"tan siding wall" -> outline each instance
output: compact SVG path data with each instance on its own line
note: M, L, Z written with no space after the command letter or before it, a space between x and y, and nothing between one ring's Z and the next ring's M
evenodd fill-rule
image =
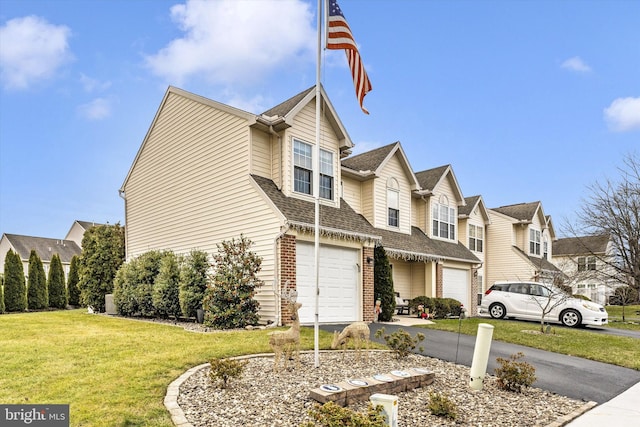
M375 218L374 201L375 182L376 180L372 179L361 183L361 195L362 193L361 204L362 209L361 213L371 224L375 224L376 216Z
M389 261L392 266L393 274L393 283L395 292L399 292L401 297L406 299L411 298L411 285L412 281L411 276L411 267L410 263L399 260L393 260Z
M411 287L410 298L414 298L420 296L425 296L426 294L425 279L426 281L426 264L422 262L416 262L411 264L411 270L412 278Z
M342 178L343 188L343 194L342 196L347 203L357 212L360 213L362 212L361 198L361 182L348 178L344 177Z
M185 253L194 248L211 253L217 252L216 244L222 241L237 238L243 233L254 242L252 250L264 258L260 278L267 282L257 297L262 306L261 315L272 319L275 313L271 289L274 272L273 240L279 231L279 222L252 183L249 174L249 128L243 119L196 102L176 94L170 94L131 173L125 189L127 201L127 255L129 259L152 249L170 249L178 253Z
M495 281L508 280L531 280L533 272L531 268L523 258L518 254L514 248L514 227L511 221L506 219L498 214L494 214L490 211L491 224L487 226L486 253L485 281L487 286L491 286Z
M428 233L428 230L426 226L426 211L428 204L424 200L420 199L412 198L412 226L419 227L423 232Z
M376 222L373 226L377 227L409 234L412 222L411 215L411 193L410 184L401 165L398 155L394 155L387 163L384 168L380 173L380 177L375 180L375 196ZM392 177L396 179L399 185L399 207L400 215L398 228L388 226L387 209L387 180Z
M271 142L272 164L271 168L272 174L272 178L278 187L278 188L282 188L283 184L283 166L284 168L283 159L283 147L282 138L274 135L271 135Z
M271 169L272 165L271 145L270 136L264 132L252 128L251 133L251 173L272 179Z

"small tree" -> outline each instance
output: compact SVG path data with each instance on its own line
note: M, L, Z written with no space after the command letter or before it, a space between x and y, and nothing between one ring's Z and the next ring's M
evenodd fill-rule
M166 252L154 250L142 254L137 260L137 280L135 284L135 296L137 301L139 313L143 316L155 316L156 314L153 299L154 286L157 278L160 272L161 262Z
M125 259L124 230L118 223L114 225L106 225L94 226L85 231L82 242L82 253L79 263L79 287L81 294L81 303L86 306L91 306L94 310L102 312L105 310L105 295L113 292L113 282L118 269Z
M249 239L241 235L239 240L224 241L218 245L218 254L214 256L216 270L211 283L207 289L204 301L205 317L205 324L219 329L239 328L258 323L259 318L257 314L259 304L254 298L257 288L263 284L257 275L261 268L262 258L249 250L252 243Z
M155 280L152 297L154 307L157 315L165 318L172 316L177 319L181 313L179 298L179 289L180 271L178 258L173 252L169 251L164 254L161 260L159 273Z
M26 286L24 272L21 258L15 251L9 250L6 255L4 267L4 283L5 287L4 292L5 310L9 312L24 311L27 309L27 299Z
M638 291L634 288L630 286L622 286L615 289L614 295L610 297L610 304L619 305L622 307L622 321L626 323L626 319L625 306L633 304L638 302Z
M4 275L0 273L0 314L4 313L5 312L4 295Z
M379 321L390 321L393 317L396 306L395 299L391 268L385 251L383 247L378 245L374 249L374 296L381 301L381 312L378 318Z
M78 287L79 276L78 275L78 267L79 257L75 255L71 258L69 273L67 280L67 300L69 305L74 306L80 306L80 291Z
M138 306L135 289L137 282L137 259L132 260L122 264L119 269L114 280L114 287L113 291L114 299L114 303L119 314L126 316L132 316L138 313Z
M49 307L62 309L66 308L67 301L66 294L64 272L60 258L58 254L54 254L51 260L48 278L47 282L48 292Z
M208 279L208 271L210 267L208 260L208 256L206 252L193 249L186 257L181 269L180 276L180 284L179 297L182 314L186 317L196 317L196 310L203 308L203 301L207 287Z
M27 284L28 296L28 308L31 310L36 310L43 309L48 307L48 293L46 279L43 264L40 258L37 254L35 250L31 250L29 259L28 278Z

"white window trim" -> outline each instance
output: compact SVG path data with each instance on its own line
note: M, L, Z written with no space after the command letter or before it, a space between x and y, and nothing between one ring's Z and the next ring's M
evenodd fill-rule
M314 185L313 183L315 162L313 156L314 152L313 148L314 144L309 143L297 137L292 137L291 150L291 190L293 194L299 195L305 197L313 197L313 189ZM310 193L296 191L295 187L295 172L296 168L295 153L296 142L311 147L311 168L309 169L311 173L310 178ZM320 196L320 201L331 202L335 202L336 198L336 188L335 163L336 153L330 150L322 149L321 147L320 151L331 155L331 192L332 198L324 198ZM320 178L320 173L317 174Z
M457 208L449 205L447 197L444 195L440 197L439 203L434 202L431 208L431 226L430 228L433 239L434 238L446 241L457 241L458 230L457 213ZM448 236L444 237L440 236L440 224L445 222L448 226L447 232ZM448 217L446 221L441 221L440 218L441 207L447 208ZM435 219L434 210L437 206L438 218L438 223L437 234L435 233L433 227ZM450 226L453 226L453 233L451 233ZM449 222L452 218L454 222Z
M386 202L387 207L386 212L386 225L391 228L396 229L400 228L400 190L398 182L395 178L391 177L387 179L386 198ZM390 225L390 209L395 209L397 213L397 225ZM390 192L392 192L395 194L396 206L391 206L390 199Z

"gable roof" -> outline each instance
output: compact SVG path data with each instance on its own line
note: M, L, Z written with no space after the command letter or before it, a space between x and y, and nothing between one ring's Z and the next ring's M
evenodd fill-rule
M389 255L398 258L414 261L433 261L443 259L456 260L473 263L479 263L478 258L460 243L447 242L431 239L427 236L417 227L412 227L411 235L375 228L361 215L357 213L349 206L347 202L341 199L340 208L320 204L320 214L321 234L363 240L368 240L381 243ZM259 187L286 219L287 223L294 229L305 232L312 232L314 228L314 220L315 208L313 202L285 196L277 187L272 180L256 175L250 175Z
M315 86L311 86L311 87L305 90L275 106L269 109L261 114L263 116L272 117L274 116L279 117L283 117L290 113L301 101L315 89Z
M459 207L458 212L460 218L468 218L473 212L477 207L480 211L481 215L487 224L491 223L489 214L487 209L484 203L482 196L476 195L477 196L466 197L464 206Z
M4 234L3 237L7 239L16 253L17 253L24 262L29 259L31 250L35 250L37 254L43 262L50 262L52 256L56 253L58 254L62 263L70 263L72 256L81 254L81 248L73 241L20 235L10 234Z
M587 255L590 254L605 254L610 240L610 235L596 235L594 236L586 236L566 238L559 239L553 242L552 251L553 256Z
M429 194L433 193L436 188L442 181L448 177L451 181L453 190L456 194L457 200L459 202L465 203L464 197L456 178L451 165L450 164L419 172L418 171L415 175L418 180L423 191L423 193Z
M519 221L523 221L527 222L533 220L536 213L541 206L541 202L537 201L536 202L522 203L504 206L496 208L491 208L491 210L497 212L515 219ZM542 222L546 224L546 219L545 221Z
M543 257L537 257L531 256L527 254L521 249L516 246L512 246L521 256L529 261L531 265L539 271L546 272L554 273L558 274L563 272L552 263Z
M407 177L411 183L411 190L420 190L420 186L399 141L364 153L343 159L341 163L343 168L343 172L361 178L366 178L378 176L389 160L395 155L399 156L401 165Z

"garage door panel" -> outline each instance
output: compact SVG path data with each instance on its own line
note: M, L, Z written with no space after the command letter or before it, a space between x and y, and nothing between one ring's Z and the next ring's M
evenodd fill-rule
M470 290L469 271L460 269L444 268L443 271L443 297L448 298L453 298L461 302L468 310L470 306Z
M358 271L357 267L358 259L358 250L322 245L320 249L319 314L319 322L349 322L358 320ZM298 241L296 251L298 299L303 305L300 310L300 317L301 323L313 323L315 319L314 245Z

